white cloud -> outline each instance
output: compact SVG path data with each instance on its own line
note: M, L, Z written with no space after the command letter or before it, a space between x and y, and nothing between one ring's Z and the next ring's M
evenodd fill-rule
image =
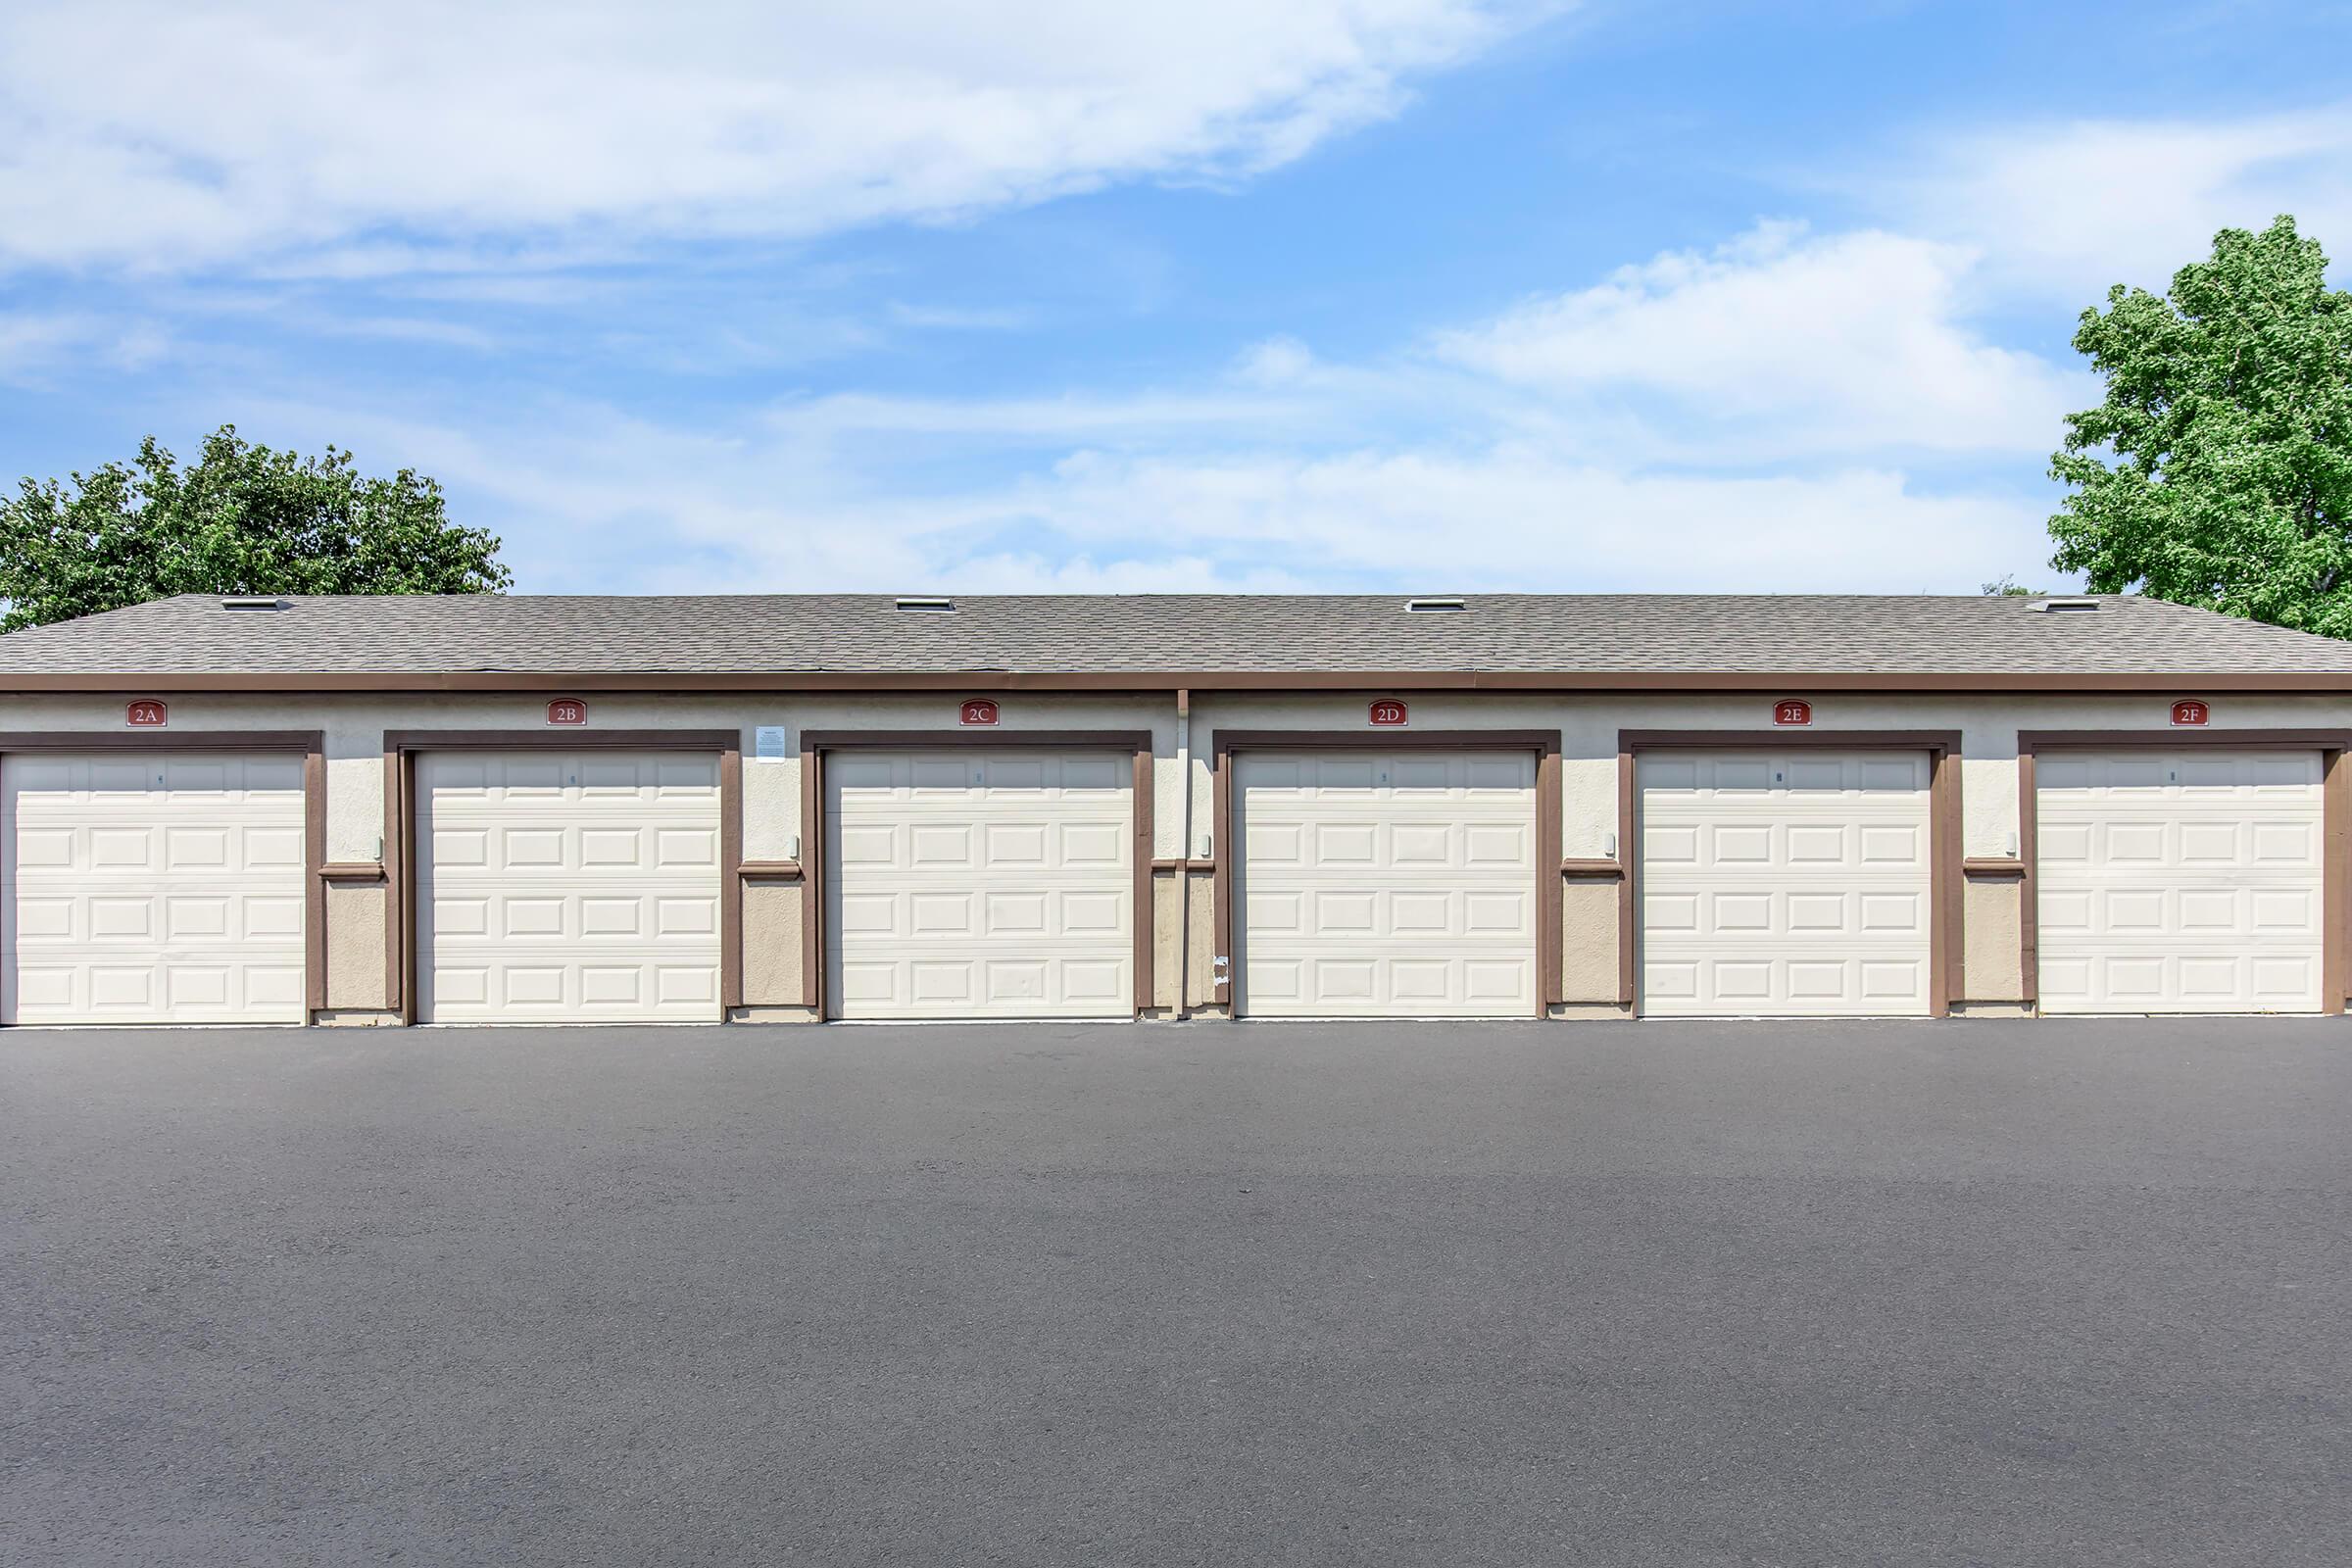
M1993 346L1966 324L1962 289L1977 257L1968 249L1876 230L1813 237L1797 224L1766 223L1712 253L1670 253L1620 270L1602 284L1531 302L1491 322L1441 337L1438 353L1470 368L1558 400L1566 414L1645 397L1659 402L1654 424L1686 453L1729 442L1732 456L1915 448L1949 451L2048 449L2084 388L2034 355Z
M159 362L171 349L171 338L163 328L148 320L67 311L0 314L0 383L37 384L56 376L85 371L93 367L119 373L137 372Z
M459 497L503 515L520 579L530 587L1091 589L1338 587L1964 590L2008 571L2046 581L2040 463L2083 388L2044 361L1982 341L1963 310L1973 255L1960 247L1878 231L1821 235L1775 223L1706 254L1672 253L1369 362L1329 361L1290 336L1260 340L1198 382L1043 397L925 398L848 393L784 400L709 429L639 420L594 405L488 411L477 425L378 423L391 454L444 477ZM329 434L359 442L369 425L345 418ZM1941 471L1933 483L1908 470L1918 456Z
M2294 213L2303 231L2327 242L2341 273L2352 254L2352 106L2258 117L2022 124L1951 137L1907 172L1867 184L1864 192L1906 229L1982 248L1987 285L2014 294L2088 307L2117 281L2161 292L2178 268L2208 255L2213 234L2225 227L2263 228L2279 213Z
M1372 579L1407 587L1718 589L1722 590L1966 589L2001 569L2029 569L2041 553L2040 509L1999 494L1924 494L1895 470L1855 466L1818 474L1734 475L1632 470L1559 459L1547 450L1509 443L1470 450L1362 450L1318 458L1114 459L1084 453L1026 482L1006 502L1088 549L1163 538L1237 571L1266 567L1304 577Z
M1887 466L1856 464L1810 473L1706 473L1610 466L1511 439L1353 447L1312 454L1197 444L1138 425L1132 452L1083 445L997 479L923 490L906 478L906 451L873 459L787 420L713 435L574 409L527 411L509 427L458 429L338 415L299 438L338 437L375 465L415 464L442 478L468 518L502 528L526 591L676 590L1247 591L1310 587L1965 591L2004 572L2042 577L2044 499L1987 487L1936 490ZM289 409L270 417L275 430L318 416ZM965 428L993 422L976 407Z
M675 235L802 236L878 220L949 218L1131 177L1216 178L1246 174L1296 158L1326 136L1396 111L1413 74L1457 63L1546 8L1537 0L1028 0L989 7L940 0L782 7L744 0L687 8L583 3L322 6L276 0L190 7L144 0L71 0L7 8L0 32L0 258L21 264L172 269L319 252L318 266L345 273L483 265L485 242L600 248Z

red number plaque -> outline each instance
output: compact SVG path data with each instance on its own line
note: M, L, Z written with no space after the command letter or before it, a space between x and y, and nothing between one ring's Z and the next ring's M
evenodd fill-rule
M570 699L558 699L548 703L546 722L552 726L584 726L587 722L587 709L582 701Z
M992 700L975 699L962 702L959 711L959 724L966 726L994 726L1000 723L1001 714L998 703Z
M1806 700L1782 700L1774 707L1773 721L1776 726L1807 726L1813 722L1812 707Z
M164 702L153 700L138 700L128 704L126 710L126 724L130 727L166 727L168 723L168 709Z
M1409 723L1407 704L1396 700L1381 700L1370 703L1368 710L1368 724L1373 727L1407 727Z
M2175 726L2203 726L2209 724L2210 714L2209 705L2200 700L2181 700L2174 703L2171 710L2171 723Z

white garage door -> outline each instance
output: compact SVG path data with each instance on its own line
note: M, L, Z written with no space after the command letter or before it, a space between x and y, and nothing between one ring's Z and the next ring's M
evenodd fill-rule
M1242 861L1236 899L1243 917L1240 1006L1250 1016L1529 1017L1538 1012L1535 762L1533 754L1314 752L1297 755L1244 753L1238 760L1234 802Z
M1651 1015L1877 1016L1926 1014L1931 1008L1931 902L1930 761L1924 753L1662 753L1639 759L1642 1009Z
M2048 754L2036 758L2038 982L2043 1010L2107 1012L2316 1011L2323 1002L2323 766L2318 753L2184 751L2180 753Z
M844 1018L1126 1018L1134 1011L1134 817L1132 755L1008 750L890 754L843 751L825 760L829 942L827 993L833 1015Z
M719 1017L719 801L715 756L551 752L425 754L416 760L419 1017L426 1022L535 1022L708 1021Z
M301 759L170 754L67 756L10 755L0 769L0 918L6 921L0 1017L10 1024L302 1022L305 1014L305 801Z

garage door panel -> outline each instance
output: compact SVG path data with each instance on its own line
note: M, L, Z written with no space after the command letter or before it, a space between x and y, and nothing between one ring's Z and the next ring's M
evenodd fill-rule
M1767 752L1644 756L1637 767L1642 1007L1654 1014L1887 1015L1923 1013L1931 1002L1928 759L1912 753L1773 754Z
M222 827L168 828L163 835L164 862L168 869L205 872L225 870L230 864L230 832Z
M1254 1016L1528 1016L1536 1010L1534 762L1532 756L1510 753L1378 753L1247 754L1236 763L1240 1002Z
M1534 823L1468 823L1462 828L1463 852L1461 864L1470 868L1494 868L1512 872L1533 866Z
M1695 825L1672 826L1651 826L1644 827L1640 837L1644 863L1656 867L1675 865L1694 866L1700 861L1700 831Z
M1858 959L1859 996L1867 1004L1908 1004L1928 989L1928 978L1925 961L1912 958L1897 959Z
M1132 829L1125 820L1094 822L1066 822L1054 825L1060 842L1057 862L1061 869L1094 868L1124 868L1127 864L1128 845ZM1047 865L1055 864L1054 860L1041 855L1040 861Z
M2311 1011L2322 1003L2322 766L2317 753L2185 750L2178 754L2051 754L2036 760L2036 860L2040 1004L2045 1011Z
M907 902L908 936L918 939L948 936L970 936L976 933L975 908L979 899L976 891L952 893L918 893L911 895Z
M1858 864L1872 868L1900 867L1925 868L1927 864L1926 844L1927 832L1924 824L1891 825L1871 823L1862 825L1857 833L1858 849L1855 858Z
M1760 866L1772 864L1774 829L1766 825L1710 824L1700 835L1702 844L1711 852L1707 857L1717 866L1743 864Z
M1407 938L1447 936L1453 932L1453 895L1444 891L1412 891L1398 890L1389 895L1388 927L1392 935Z
M1376 824L1369 822L1320 822L1311 825L1312 865L1317 868L1350 867L1369 868L1376 864L1379 836Z
M171 755L11 757L0 777L0 901L5 975L0 977L0 1016L15 1024L300 1022L307 1004L305 795L299 758Z
M837 964L834 977L837 999L841 1004L853 1005L886 1004L906 1000L898 994L897 985L904 972L904 965L890 960L851 960Z
M1458 972L1466 971L1468 965L1453 965L1441 958L1395 957L1390 961L1388 978L1391 999L1401 1005L1433 1004L1441 1006L1461 999L1453 994L1451 983ZM1462 975L1464 995L1469 989L1466 973Z
M707 754L598 752L576 754L432 753L416 760L419 857L418 1017L427 1022L606 1022L705 1021L718 1017L717 760Z
M559 897L507 897L497 898L499 927L509 939L560 938L566 935L566 913L576 906ZM639 908L635 899L579 900L580 933L638 935ZM447 905L436 905L436 930L453 931L457 929L440 923ZM470 929L474 916L461 914L461 922ZM489 921L486 910L481 917L484 926Z
M833 872L827 879L829 998L835 1014L848 1018L1109 1017L1129 1015L1133 1005L1133 759L1116 755L1020 750L942 753L848 753L828 760L825 828Z
M1890 937L1923 938L1930 933L1930 912L1926 897L1917 890L1891 894L1863 892L1857 896L1859 910L1858 928L1864 935L1882 935Z
M1458 931L1464 936L1515 940L1532 940L1534 933L1532 896L1526 891L1491 890L1482 892L1465 892L1458 898L1462 914Z

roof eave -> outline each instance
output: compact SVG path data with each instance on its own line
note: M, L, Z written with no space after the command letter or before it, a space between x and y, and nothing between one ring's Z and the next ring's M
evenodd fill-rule
M1482 671L1391 669L1345 671L1246 670L1030 671L706 671L184 672L50 672L0 674L0 694L312 693L317 692L541 692L1140 691L1202 690L1609 692L1634 691L1723 692L2352 692L2352 671L2028 672L2002 671Z

